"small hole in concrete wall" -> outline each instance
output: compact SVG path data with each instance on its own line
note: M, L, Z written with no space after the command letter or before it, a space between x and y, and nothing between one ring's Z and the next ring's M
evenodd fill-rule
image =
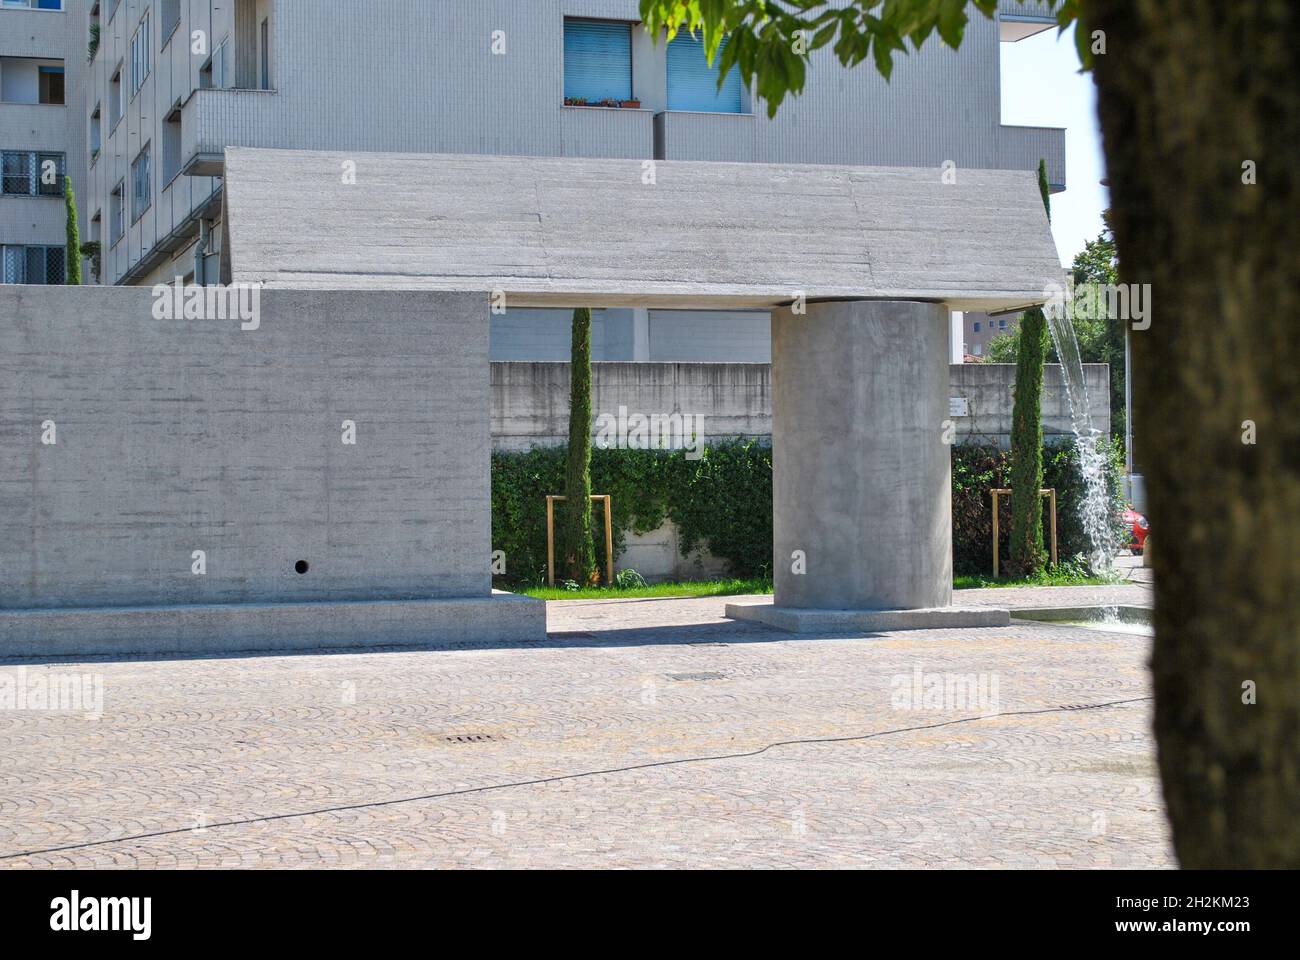
M303 559L296 562L296 563L294 568L298 574L302 575L307 573L309 571L310 567L309 563Z

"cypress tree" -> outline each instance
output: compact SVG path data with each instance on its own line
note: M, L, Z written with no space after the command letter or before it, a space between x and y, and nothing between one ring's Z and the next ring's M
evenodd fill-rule
M572 320L570 414L563 532L564 568L569 579L585 586L591 581L595 569L592 542L591 503L591 374L590 341L591 313L590 308L579 308L574 311Z
M1035 307L1025 312L1019 323L1019 345L1014 393L1010 479L1012 516L1007 568L1008 575L1014 577L1031 576L1041 571L1046 561L1043 539L1041 487L1043 480L1041 402L1044 361L1047 343L1046 318L1042 309ZM1044 160L1040 160L1038 175L1040 192L1050 222L1050 193Z
M70 176L64 176L64 193L66 213L66 260L65 281L66 285L82 285L82 259L76 202Z

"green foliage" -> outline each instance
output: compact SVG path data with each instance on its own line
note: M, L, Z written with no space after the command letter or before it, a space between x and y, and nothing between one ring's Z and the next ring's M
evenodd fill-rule
M770 580L755 578L657 583L623 588L617 585L612 589L601 587L594 588L570 589L558 586L553 588L534 586L521 588L519 592L539 599L548 600L631 598L699 597L772 594L773 586Z
M80 252L83 259L91 261L91 265L92 275L95 283L98 283L100 279L101 251L101 245L99 241L88 241L81 244Z
M769 579L772 556L771 447L755 441L731 440L705 448L701 460L688 460L683 451L602 449L592 450L593 491L612 495L615 555L622 555L628 531L648 534L669 518L678 524L684 555L706 543L713 554L726 560L734 577ZM497 585L545 584L546 572L545 496L562 488L567 460L564 447L538 448L522 452L497 452L492 455L492 549L506 552L507 574ZM994 447L959 445L952 449L952 500L954 573L966 575L991 575L991 488L1008 486L1009 454ZM1073 443L1044 449L1044 485L1058 490L1058 530L1061 560L1087 554L1089 546L1078 511L1086 492ZM1110 485L1119 508L1120 460L1114 447L1108 461ZM1003 557L1009 540L1010 508L1006 498L1001 498ZM597 523L592 548L603 564L603 524Z
M982 361L988 363L1016 363L1018 359L1020 339L1019 328L1019 319L1008 333L998 335L989 340L986 345Z
M680 30L701 33L710 63L720 58L720 83L734 65L746 86L767 102L769 116L774 116L787 94L801 94L806 80L806 62L811 52L831 44L839 63L850 68L870 58L878 72L887 79L892 75L894 53L909 54L935 33L946 46L958 49L968 23L967 0L850 0L834 4L828 0L692 0L640 0L641 18L653 38L666 31L669 40ZM1089 33L1082 21L1079 0L1046 0L1056 11L1061 30L1077 20L1076 42L1082 64L1090 64ZM969 0L969 5L991 20L998 9L998 0Z
M66 260L65 281L66 285L82 285L82 261L77 209L70 176L64 176L64 194L66 214Z
M625 591L647 587L647 582L644 577L635 570L630 568L619 571L615 576L614 585L617 589Z
M1022 315L1017 332L1019 338L1011 439L1012 462L1010 479L1012 520L1010 547L1007 558L1007 574L1014 577L1032 577L1041 572L1047 560L1043 547L1041 497L1043 478L1043 452L1041 406L1044 358L1048 338L1046 318L1041 308L1035 307ZM1038 172L1039 193L1050 223L1050 191L1045 160L1039 159Z
M1045 345L1047 339L1046 320L1041 308L1034 308L1024 314L1019 325L1019 350L1015 384L1011 444L1011 474L1010 478L1012 522L1010 546L1007 556L1007 574L1014 577L1033 576L1041 570L1045 562L1040 491L1043 483L1041 399Z
M559 565L571 579L583 584L590 583L595 575L595 568L591 518L591 373L590 342L591 312L589 308L577 308L573 312L571 347L571 379L568 456L564 489L565 501L560 505L562 522L557 548L562 559Z
M992 576L992 532L991 489L1008 487L1011 470L1011 454L996 447L960 445L953 448L952 483L953 547L953 567L955 575ZM1086 497L1086 489L1077 449L1073 443L1049 445L1043 449L1043 477L1041 487L1057 490L1057 523L1059 560L1080 565L1091 549L1082 519L1081 507ZM1120 527L1122 460L1117 443L1107 449L1106 472L1117 536ZM1006 497L1000 497L1000 556L1007 557L1011 539L1011 506ZM1044 531L1044 549L1049 545L1049 501L1042 497L1040 522Z
M593 491L612 496L614 555L622 554L627 532L649 533L670 519L678 525L683 556L706 543L714 555L726 560L734 576L755 577L768 574L772 553L771 447L756 442L736 440L705 447L700 460L688 460L684 451L617 449L594 449L590 460ZM561 489L567 457L564 448L538 448L523 452L496 452L492 458L492 545L506 554L507 574L502 583L544 583L546 574L545 496ZM604 523L596 524L594 554L603 560Z
M1125 415L1125 321L1104 316L1104 311L1080 309L1073 310L1073 321L1083 362L1108 363L1110 368L1110 385L1111 433L1122 438ZM1085 248L1077 254L1072 264L1072 277L1076 286L1084 284L1115 285L1119 284L1117 251L1107 215L1103 214L1105 226L1097 238L1086 243Z

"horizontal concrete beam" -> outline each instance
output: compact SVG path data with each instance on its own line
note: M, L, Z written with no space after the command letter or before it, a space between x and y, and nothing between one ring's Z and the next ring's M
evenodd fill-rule
M886 299L948 303L953 309L1004 310L1042 302L1045 288L1061 279L1061 268L1033 173L1027 171L866 167L485 156L340 153L229 148L225 164L229 238L222 274L239 281L286 287L501 291L509 307L562 305L756 308L778 306L795 300Z

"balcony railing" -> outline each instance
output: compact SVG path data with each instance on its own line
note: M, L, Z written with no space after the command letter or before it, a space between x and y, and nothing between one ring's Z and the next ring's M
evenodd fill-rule
M998 133L997 168L1012 170L1036 170L1040 159L1046 160L1049 183L1053 191L1064 190L1066 182L1065 130L1060 128L1001 126Z
M561 107L562 154L568 156L616 158L648 158L654 155L654 114L651 110L631 108L605 108L578 106Z
M224 168L224 151L227 146L265 147L283 146L284 130L277 113L276 95L274 91L208 88L195 91L182 108L181 173L193 176L221 176Z

